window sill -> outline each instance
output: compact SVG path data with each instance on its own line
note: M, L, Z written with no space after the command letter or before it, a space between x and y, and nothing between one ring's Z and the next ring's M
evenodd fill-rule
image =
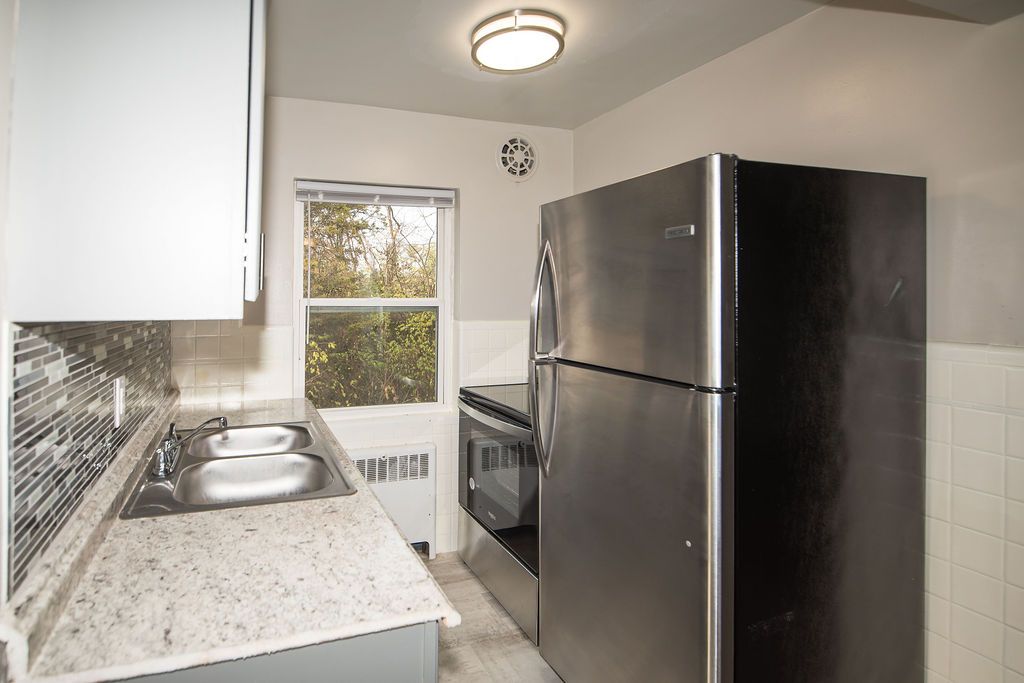
M425 404L339 408L330 408L318 409L318 412L325 421L340 421L383 418L387 417L394 418L417 416L446 415L452 415L456 412L453 406L442 403Z

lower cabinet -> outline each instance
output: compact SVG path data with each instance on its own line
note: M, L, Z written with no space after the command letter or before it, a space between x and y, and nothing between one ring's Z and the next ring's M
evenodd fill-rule
M264 655L131 679L138 683L269 683L337 683L342 682L365 683L436 683L438 659L438 623L430 622L411 626Z

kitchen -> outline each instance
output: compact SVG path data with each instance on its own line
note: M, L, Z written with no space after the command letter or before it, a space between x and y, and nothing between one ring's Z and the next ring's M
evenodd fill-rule
M1 371L3 669L7 680L391 680L1024 681L1024 356L1020 309L1024 160L1024 10L1014 0L667 1L636 7L562 0L507 16L505 4L223 0L213 3L1 1L0 169ZM532 34L548 51L537 66L477 64L503 54L501 37ZM636 241L647 223L659 240ZM695 451L678 439L701 432Z

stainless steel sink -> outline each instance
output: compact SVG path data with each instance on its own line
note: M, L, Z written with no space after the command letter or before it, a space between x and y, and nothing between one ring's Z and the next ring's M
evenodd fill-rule
M205 432L195 437L181 456L182 461L170 477L157 477L147 468L121 514L122 518L146 517L355 494L355 489L346 478L310 423L287 423L228 428Z
M312 436L306 427L285 424L231 427L201 434L193 438L188 447L188 453L198 458L213 458L268 454L302 450L314 444Z
M322 490L333 482L333 477L325 462L317 456L298 453L242 457L229 461L214 461L191 465L183 469L173 493L175 499L189 505L205 505L290 497Z

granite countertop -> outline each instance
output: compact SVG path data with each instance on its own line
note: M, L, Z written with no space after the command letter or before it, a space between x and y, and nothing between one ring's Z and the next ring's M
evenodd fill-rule
M214 406L179 409L175 421L187 426L224 413L231 425L309 421L338 456L343 473L358 488L354 495L114 522L91 559L29 670L30 680L99 681L156 673L256 655L431 621L457 625L460 618L415 552L411 549L314 409L306 401L287 399L221 412Z

